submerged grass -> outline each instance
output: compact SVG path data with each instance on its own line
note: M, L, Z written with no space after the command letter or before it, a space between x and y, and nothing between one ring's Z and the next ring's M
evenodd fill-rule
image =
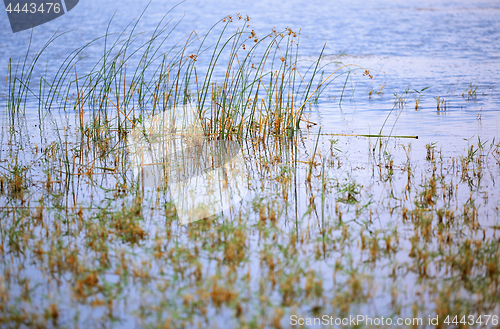
M415 140L413 146L378 133L376 143L352 136L342 136L342 144L323 133L300 128L304 107L336 77L350 74L344 68L325 80L320 73L327 69L319 59L307 67L298 61L298 33L288 29L258 38L244 15L226 16L203 38L191 33L185 41L170 43L173 26L161 23L146 42L138 44L137 21L120 34L108 34L69 54L53 77L34 78L42 53L25 57L18 72L9 67L7 104L2 135L0 198L0 323L5 327L285 328L291 326L290 315L305 317L364 315L397 318L420 317L426 327L428 315L440 317L439 327L446 327L445 317L499 314L498 191L491 187L499 173L500 146L496 141L473 140L461 156L437 149L442 144ZM236 139L241 143L249 175L250 197L222 214L184 226L179 224L168 190L143 188L133 176L126 145L130 130L159 112L172 110L188 102L195 105L208 139ZM97 45L103 46L103 55L95 62L85 61L84 53ZM396 99L395 107L406 107L408 93ZM367 156L354 155L349 149L364 150ZM227 33L233 24L240 24L235 33ZM55 36L44 48L62 36ZM32 115L33 103L39 108Z

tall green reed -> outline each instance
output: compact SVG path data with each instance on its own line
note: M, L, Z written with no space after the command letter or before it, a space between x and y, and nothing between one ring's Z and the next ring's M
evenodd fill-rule
M150 35L138 32L139 24L145 12L117 33L113 33L113 19L109 22L104 35L89 41L69 53L54 70L38 76L44 53L61 39L75 32L65 32L51 37L34 56L29 48L22 63L14 71L11 63L8 69L8 109L14 126L14 114L24 113L26 108L38 107L38 117L41 128L49 115L73 115L77 126L76 143L81 145L61 155L61 167L68 174L83 166L89 171L99 168L110 169L110 163L115 162L113 168L126 166L126 136L131 129L145 122L154 115L190 103L196 108L206 136L211 139L250 139L266 140L271 137L292 138L298 129L306 104L316 99L334 79L344 74L344 67L334 70L324 61L324 47L315 61L301 61L299 53L300 34L289 28L259 36L250 26L250 18L239 14L227 16L214 24L203 36L194 31L182 38L174 32L181 22L170 19L170 11L162 18ZM65 138L57 128L55 133L62 146ZM323 80L325 71L335 71ZM59 147L61 153L66 148ZM89 160L86 166L83 159Z

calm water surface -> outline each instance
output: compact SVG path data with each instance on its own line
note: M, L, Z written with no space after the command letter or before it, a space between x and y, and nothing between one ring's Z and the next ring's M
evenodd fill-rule
M317 124L308 130L313 133L321 127L323 133L359 134L376 133L419 136L418 140L412 140L415 157L424 162L426 144L437 142L437 149L446 150L448 156L461 154L470 141L480 136L482 140L500 140L500 93L498 83L500 72L500 3L493 1L368 1L288 1L284 4L258 0L248 4L239 4L232 1L211 1L187 1L178 5L169 16L173 23L180 22L165 47L170 47L177 41L184 40L194 30L201 35L225 15L237 13L248 14L251 18L250 22L259 35L267 34L273 28L281 30L288 26L302 32L300 60L315 60L326 42L324 63L328 61L359 65L369 69L374 79L363 77L361 72L336 80L327 87L319 101L306 107L306 117ZM46 76L53 76L66 56L76 48L104 34L113 15L110 32L120 31L143 11L146 2L128 0L108 2L92 0L82 0L76 8L59 19L29 31L12 34L5 13L0 14L0 75L2 82L10 57L15 65L20 61L31 41L31 48L37 50L56 32L75 30L56 41L48 49L39 69ZM151 3L139 24L138 31L145 31L144 41L175 2L155 0ZM361 167L367 155L369 141L346 137L337 145L354 168L359 161ZM371 174L370 168L363 169L358 173L347 173L337 170L339 176L358 175L360 179ZM492 207L500 200L497 189L490 185ZM5 95L0 82L0 110L4 116ZM36 104L28 104L28 116L37 117ZM303 188L298 194L299 203L305 204L307 189ZM437 97L446 102L446 111L437 110ZM97 51L85 60L90 63L99 59L102 55ZM469 90L475 90L475 97L466 97ZM304 143L315 142L313 137ZM256 257L253 261L258 266Z

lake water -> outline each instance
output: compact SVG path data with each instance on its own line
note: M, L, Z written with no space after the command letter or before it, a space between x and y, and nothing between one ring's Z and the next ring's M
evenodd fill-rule
M107 301L118 285L114 314L124 321L113 326L142 326L154 317L149 312L171 315L173 309L190 316L222 328L231 320L236 303L218 311L216 292L236 281L245 313L287 304L285 298L286 286L314 286L316 275L321 278L325 296L285 310L311 316L316 309L335 312L343 307L337 299L358 307L342 311L410 316L419 310L422 316L439 308L442 276L453 282L449 291L464 292L455 299L465 298L467 304L482 293L469 288L484 276L484 262L498 255L498 243L484 252L485 256L472 272L478 276L468 281L454 271L464 265L452 259L448 278L448 264L416 257L414 234L437 257L446 249L447 257L463 254L462 246L490 238L497 243L499 192L497 185L499 147L477 151L478 141L498 144L500 137L500 3L493 1L334 1L292 1L284 3L256 1L247 4L230 1L188 1L178 4L166 18L179 23L162 49L166 51L195 31L199 37L223 17L237 13L247 15L258 36L288 27L301 32L299 62L310 63L324 50L322 64L332 62L323 76L346 63L369 69L373 79L363 76L363 69L346 74L330 83L317 101L306 105L304 114L311 125L302 124L298 149L272 142L264 147L247 141L242 148L249 167L252 192L236 212L225 213L227 218L238 218L237 211L243 211L245 232L225 228L231 222L218 218L204 230L198 226L182 227L155 213L153 202L144 206L145 228L151 239L138 247L117 238L108 246L112 267L99 274L100 282L107 280L94 294ZM35 72L51 78L71 51L105 34L112 16L109 32L119 32L142 12L147 2L125 0L120 2L82 0L71 12L34 30L12 34L5 14L0 15L0 115L2 119L2 163L12 162L6 156L13 134L8 129L3 82L10 57L14 68L22 61L29 44L37 52L55 32L72 31L51 43ZM82 186L80 195L53 176L54 185L60 184L60 195L48 193L46 216L54 228L37 228L34 233L52 254L58 247L51 235L62 230L60 209L71 209L69 217L77 218L77 204L89 205L88 226L68 227L61 236L70 236L67 247L81 256L81 266L102 262L104 256L88 243L97 236L97 229L117 216L110 211L122 206L110 192L119 181L97 178L91 183L78 173L66 182ZM48 307L53 301L68 313L58 315L64 325L106 323L107 306L80 303L74 293L79 281L89 291L96 287L92 278L67 270L56 276L52 260L38 262L34 241L26 255L3 256L0 292L5 292L7 279L17 268L17 259L26 266L23 275L31 280L33 299ZM215 282L203 287L214 303L203 311L189 309L192 295L203 296L199 283L192 284L191 255L199 251L204 275ZM145 41L175 2L155 0L148 7L138 25L139 39ZM439 207L456 212L457 221L467 222L447 236L456 239L454 247L443 247L442 223L437 224ZM378 139L336 135L378 134L415 137L384 140L385 166L369 156ZM227 248L221 245L241 233L249 236L240 243L247 246L247 260L232 264ZM74 114L58 116L46 117L77 150L79 134L63 130L76 122ZM26 119L17 143L38 130L38 103L33 99L26 104ZM52 180L36 168L31 198L36 201ZM30 285L18 277L12 285L12 305L26 302L22 291ZM437 205L423 205L436 175L441 177L438 194L444 192ZM324 167L315 166L312 182L310 164L319 128L324 135L318 141ZM155 234L167 241L162 253L176 250L175 257L157 262ZM132 283L121 284L121 265L124 253L135 276ZM464 161L472 144L478 153L470 155L472 169L458 173L459 161ZM2 210L16 205L23 209L25 200L0 196ZM253 322L247 319L247 327L271 326L273 313ZM389 251L374 248L375 261L364 248L365 236ZM99 60L103 48L98 47L80 62L82 66ZM293 191L291 164L296 153L300 164ZM477 211L482 230L477 231L468 210ZM430 239L419 225L429 219L433 226ZM265 219L278 218L279 224L264 230L261 224ZM13 237L2 233L2 247L9 250ZM343 194L354 184L356 204ZM333 236L325 248L325 219ZM18 151L33 163L39 155L37 146L33 156ZM419 208L412 219L406 219L408 207ZM148 281L139 275L145 269L153 274ZM30 304L25 309L50 315ZM391 242L402 240L400 246L391 251ZM297 274L299 281L279 281ZM10 222L2 221L2 232L7 232ZM231 300L231 292L224 290L220 295ZM291 241L301 241L301 247L295 250ZM30 144L42 143L35 134ZM354 292L344 295L343 284ZM404 199L411 181L414 187ZM404 169L415 165L413 174ZM271 290L264 286L274 280ZM220 80L225 72L215 72ZM394 297L399 292L405 295L399 299ZM481 159L491 159L486 166ZM205 62L200 58L200 71Z
M400 116L395 129L405 135L428 136L435 139L454 132L465 138L480 134L498 134L498 112L500 99L497 82L500 71L500 5L494 1L424 1L414 2L390 1L337 1L331 4L319 1L276 3L257 1L245 5L229 1L217 2L205 1L201 3L188 1L178 5L169 16L174 22L181 21L170 40L182 40L194 30L201 34L223 17L232 13L248 14L253 28L260 34L268 33L273 27L279 30L288 27L302 32L300 54L306 59L316 57L326 42L325 53L333 60L348 64L356 64L370 69L374 80L354 79L355 88L348 90L352 97L339 111L338 101L324 100L310 114L318 117L324 131L340 133L365 133L377 131L394 105L395 94L402 95L407 88L412 94L408 96L409 108ZM57 68L65 54L93 39L103 35L112 16L114 16L110 31L118 31L144 11L145 3L140 1L125 1L120 3L95 1L81 1L76 9L62 17L33 30L32 49L37 50L55 33L77 29L51 45L47 52L49 58L42 64L48 74ZM0 66L6 70L9 57L15 62L26 52L31 36L31 31L12 34L4 13L0 22ZM162 17L176 3L164 1L152 1L137 30L151 32ZM344 83L344 79L332 86L324 95L338 98ZM439 113L436 109L437 95L448 102L446 113ZM429 87L421 96L418 111L411 111L417 97L413 90L420 90ZM476 89L477 97L468 100L461 95L471 88Z

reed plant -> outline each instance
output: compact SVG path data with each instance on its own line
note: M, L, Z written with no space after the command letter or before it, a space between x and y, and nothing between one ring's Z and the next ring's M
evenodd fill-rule
M178 25L167 19L167 13L144 43L136 29L143 15L118 33L110 33L111 21L105 34L74 50L61 62L56 72L50 72L48 76L34 76L44 52L60 38L71 32L61 33L50 38L40 51L32 56L30 47L22 62L15 67L10 61L7 76L8 94L7 101L10 118L24 111L30 101L37 103L39 120L41 124L52 111L75 112L82 140L87 136L95 142L100 133L124 133L159 112L169 110L189 102L196 107L206 135L214 139L283 136L292 137L299 127L304 108L308 101L317 101L320 94L334 79L348 71L349 67L322 81L322 76L329 65L322 62L324 48L315 61L308 63L299 61L299 49L300 33L288 28L260 36L249 26L250 17L239 14L227 16L212 26L206 34L200 37L194 31L184 40L172 40L173 32ZM96 50L102 47L102 57L95 56ZM92 51L91 62L85 56Z

